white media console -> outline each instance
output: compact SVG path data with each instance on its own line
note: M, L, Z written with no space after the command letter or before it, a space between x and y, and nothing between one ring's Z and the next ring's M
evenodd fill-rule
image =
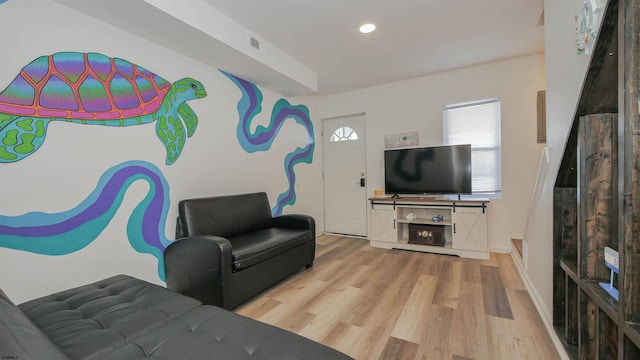
M392 248L455 255L462 257L489 260L487 227L488 199L472 200L454 200L443 198L429 198L407 197L402 198L380 197L369 198L370 204L368 238L372 247L391 249ZM430 227L441 227L444 232L445 241L444 246L427 245L413 242L409 243L409 225L426 225Z

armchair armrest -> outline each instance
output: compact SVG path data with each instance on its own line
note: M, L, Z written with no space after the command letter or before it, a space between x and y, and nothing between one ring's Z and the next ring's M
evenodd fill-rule
M284 228L310 230L313 238L316 234L315 229L315 221L313 217L307 215L297 214L288 214L279 216L273 218L273 225L276 227L282 227Z
M203 303L224 307L230 303L230 298L227 292L222 291L230 282L232 268L231 263L231 245L227 239L218 236L204 235L202 236L186 237L175 241L166 248L164 253L167 288L199 300Z

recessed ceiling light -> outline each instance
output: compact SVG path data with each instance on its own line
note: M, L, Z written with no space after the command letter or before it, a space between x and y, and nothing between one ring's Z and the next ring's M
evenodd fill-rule
M360 27L359 30L362 33L370 33L374 31L376 27L374 24L368 23L370 24L365 24Z

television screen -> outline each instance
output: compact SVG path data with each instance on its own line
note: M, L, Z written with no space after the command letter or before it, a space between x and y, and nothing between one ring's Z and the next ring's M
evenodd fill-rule
M472 190L471 153L471 145L457 145L391 150L386 150L384 154L385 184L385 193L390 194L471 194Z

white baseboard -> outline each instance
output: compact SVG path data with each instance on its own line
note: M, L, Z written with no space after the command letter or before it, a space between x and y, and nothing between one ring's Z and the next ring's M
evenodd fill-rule
M488 250L491 252L506 254L508 254L512 253L512 249L510 244L508 247L492 247Z
M530 278L526 272L521 258L517 255L516 251L511 252L512 258L528 291L537 310L548 332L561 359L566 360L571 360L565 349L552 324L552 318L551 313L542 300L541 296L533 285Z
M369 238L366 236L354 235L337 233L329 232L323 232L322 235L326 235L337 236L354 238L363 239L367 240Z

